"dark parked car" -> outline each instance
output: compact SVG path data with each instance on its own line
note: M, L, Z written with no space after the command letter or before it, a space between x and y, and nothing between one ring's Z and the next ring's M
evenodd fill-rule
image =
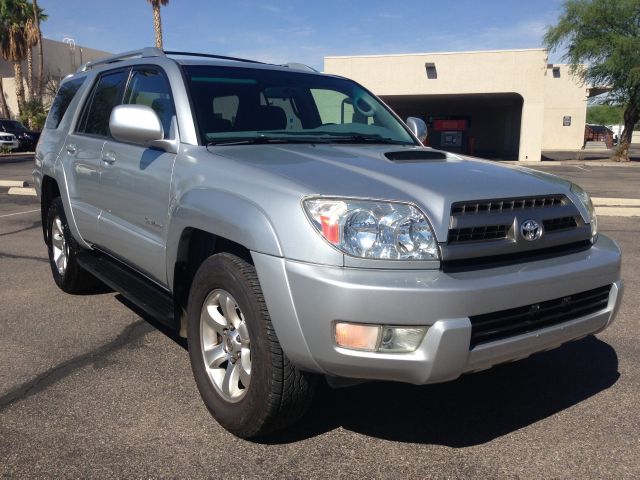
M19 121L7 119L0 119L0 131L14 134L20 145L19 146L18 150L27 151L34 151L41 132L30 131L21 123Z

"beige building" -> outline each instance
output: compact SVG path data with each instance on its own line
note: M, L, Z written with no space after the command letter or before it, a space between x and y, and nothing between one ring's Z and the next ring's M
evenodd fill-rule
M80 65L88 61L109 55L109 53L76 45L71 41L67 43L43 38L43 50L45 78L55 82L67 75L76 71ZM18 110L15 86L14 67L12 62L0 60L0 75L6 100L12 116L16 117ZM34 78L38 78L39 55L37 46L33 50ZM27 65L25 60L22 67L25 78L25 92L26 86Z
M568 65L548 64L548 52L544 49L359 56L325 56L324 69L326 73L336 74L354 79L378 95L403 118L410 116L421 117L430 124L429 142L432 146L488 158L539 161L543 150L562 150L579 149L583 147L586 116L586 101L592 91L570 74Z

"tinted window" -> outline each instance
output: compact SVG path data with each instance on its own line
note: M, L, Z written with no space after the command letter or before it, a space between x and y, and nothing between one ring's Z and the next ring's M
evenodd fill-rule
M175 115L175 109L172 99L170 87L166 78L157 69L150 67L142 67L134 71L127 87L124 103L146 105L152 108L156 113L160 119L163 126L164 134L164 138L173 138L173 132L171 132L171 124L172 120Z
M54 129L58 127L71 102L84 82L86 78L79 78L64 83L59 89L57 94L51 106L51 108L45 124L45 128L50 129Z
M80 131L89 134L103 136L110 136L109 119L113 108L120 103L123 88L126 78L127 71L119 71L108 73L101 76L94 88L89 108L85 111Z
M206 144L263 141L325 143L393 143L411 145L416 143L406 129L379 100L353 81L345 79L296 71L187 65L183 67L187 77L201 138Z

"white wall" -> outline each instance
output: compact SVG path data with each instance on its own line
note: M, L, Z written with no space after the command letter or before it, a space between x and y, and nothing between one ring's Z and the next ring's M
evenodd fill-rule
M515 93L523 96L523 105L519 152L519 160L539 161L543 148L580 148L583 142L579 139L584 133L584 123L586 116L585 89L563 75L558 82L552 83L547 74L547 51L543 49L517 50L360 56L344 57L325 57L325 72L352 78L381 96L392 95L437 95L499 93ZM436 64L437 79L427 79L425 66L426 62ZM564 115L572 115L572 126L562 131L562 119ZM560 114L560 133L556 135L555 124Z
M110 53L76 45L73 50L65 43L44 38L43 41L43 50L45 77L48 74L61 78L71 73L75 72L82 63L99 58L110 55ZM0 76L2 79L5 96L12 116L16 116L18 111L17 99L15 92L15 88L14 67L13 62L8 62L4 60L0 60ZM38 78L39 59L38 48L33 49L33 65L35 79ZM22 72L25 79L25 92L26 90L27 62L25 61L22 66Z

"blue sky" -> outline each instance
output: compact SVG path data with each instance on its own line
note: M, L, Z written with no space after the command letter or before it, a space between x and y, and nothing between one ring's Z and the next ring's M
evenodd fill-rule
M313 1L305 0L273 1L235 0L172 0L162 10L165 48L242 56L275 63L294 61L322 68L324 55L338 55L527 48L542 47L542 36L546 26L555 22L561 7L561 0L451 0L445 1L423 0ZM151 7L145 0L39 0L50 19L42 24L44 36L56 40L71 36L78 45L114 52L129 50L154 44ZM551 61L559 61L561 54L551 54Z

